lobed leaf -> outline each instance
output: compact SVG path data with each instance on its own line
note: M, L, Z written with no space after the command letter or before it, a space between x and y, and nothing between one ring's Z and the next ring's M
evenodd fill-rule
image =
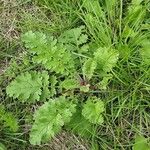
M84 43L86 43L88 39L87 33L86 35L84 32L85 27L83 26L79 26L81 27L71 29L66 31L60 35L59 40L58 38L59 43L61 43L68 49L66 50L75 51L77 50L82 53L83 52L87 51L88 50L88 46ZM85 45L87 46L84 46Z
M27 101L30 102L39 101L42 97L42 99L46 99L47 98L49 94L48 85L48 79L49 77L47 73L46 72L40 73L39 73L35 71L33 72L27 72L20 74L22 75L17 76L15 80L14 80L7 86L6 91L9 96L15 98L19 98L17 99L23 102ZM44 91L43 93L41 92Z
M52 37L46 37L45 34L37 32L33 33L32 31L29 31L22 36L22 39L25 44L25 45L29 50L29 52L34 54L33 59L33 61L34 63L43 64L43 66L47 69L54 71L57 73L64 73L68 74L74 67L74 63L70 52L66 50L66 48L60 44L58 44L57 40Z
M41 50L42 52L42 48L46 46L44 46L47 42L47 40L45 34L38 32L34 32L34 33L31 31L26 32L23 36L22 34L22 40L25 44L26 48L30 48L30 52L31 51L34 53L40 53Z
M78 80L72 79L66 79L61 83L61 87L67 89L65 90L69 90L74 89L79 87L79 85L77 81Z
M66 129L70 130L74 133L84 137L90 137L94 131L95 130L92 124L93 123L91 123L86 119L83 117L81 108L78 107L77 110L73 115L70 121L71 122L68 122L65 126Z
M53 75L49 77L51 78L49 79L50 83L50 95L51 97L55 95L56 95L56 88L55 87L57 83L57 79L56 76Z
M97 97L91 97L93 98L89 98L83 106L82 115L90 122L96 124L102 124L104 120L102 114L104 111L104 104L101 100L96 98Z
M77 106L64 97L59 97L59 98L52 100L50 100L44 104L35 112L34 119L35 121L32 127L30 134L30 143L34 145L39 145L42 143L40 142L45 142L49 140L55 136L61 129L64 124L70 121L71 118L73 113L76 111L75 107Z
M97 66L97 62L94 60L90 58L89 60L88 58L87 62L86 60L83 66L83 74L89 79L91 79L94 74L94 72Z
M97 69L102 72L99 73L105 74L111 71L113 67L115 67L116 64L118 59L119 54L118 53L116 50L108 48L104 48L100 47L94 54L94 59L97 63Z

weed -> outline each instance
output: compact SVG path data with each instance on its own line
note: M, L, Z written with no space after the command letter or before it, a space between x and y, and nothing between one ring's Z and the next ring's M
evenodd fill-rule
M85 0L79 1L75 0L51 1L47 0L25 1L19 1L15 0L10 3L3 1L0 3L1 23L0 49L2 50L0 56L2 69L0 70L1 98L0 122L1 126L0 135L0 149L19 149L50 149L63 149L63 146L50 146L49 141L55 141L62 131L72 132L75 135L73 139L78 136L88 142L88 147L84 146L80 149L102 149L106 150L119 149L138 149L145 150L150 148L148 142L150 135L149 129L150 123L149 101L150 87L150 80L149 76L150 72L150 59L149 50L150 42L149 8L150 4L149 0L132 0L128 1L106 0L102 1L98 0ZM80 142L78 141L76 146L72 148L73 142L69 143L69 147L65 149L79 149Z

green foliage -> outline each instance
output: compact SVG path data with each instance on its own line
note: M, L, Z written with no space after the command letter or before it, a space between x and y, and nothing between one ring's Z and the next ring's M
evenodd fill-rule
M99 80L101 80L99 84L100 84L99 88L102 89L106 89L108 82L112 77L111 73L110 73L115 66L118 60L118 57L119 55L117 51L113 49L108 48L104 48L100 47L94 53L94 57L92 58L87 59L84 63L83 68L83 73L84 75L88 80L92 78L93 76L98 74L102 79Z
M3 15L4 10L2 5L6 5L8 11L11 4L18 10L17 8L27 6L23 12L28 21L21 22L22 18L22 13L16 16L12 26L17 27L12 30L4 32L4 40L0 40L0 48L2 51L0 58L6 58L0 62L2 67L0 73L5 74L0 77L0 94L2 106L0 104L0 123L1 127L0 140L5 145L10 142L14 147L8 146L8 149L35 149L29 143L27 138L30 137L30 143L34 145L40 145L53 139L64 127L76 134L90 139L91 149L132 149L131 139L136 131L148 137L149 131L149 95L150 87L149 83L150 61L150 53L149 49L150 45L150 21L149 16L150 0L94 0L57 0L53 1L47 0L40 0L34 1L28 0L22 1L16 0L15 5L13 1L8 5L4 2L0 3L2 12L2 16L6 16L6 22L10 15ZM143 150L150 149L148 139L141 136L136 136L133 148L135 150L139 149ZM13 106L19 120L17 121L9 111L3 106L5 104L10 107ZM18 31L26 32L22 37L25 48L18 41ZM20 125L20 130L16 133L9 133L8 129L12 132L16 132L18 128L18 121ZM21 50L21 54L13 56L12 49L15 53ZM9 42L9 37L14 37L15 42ZM5 148L0 142L0 150ZM28 132L28 126L31 127L31 132ZM39 147L45 149L46 144ZM5 22L1 21L4 27ZM102 125L103 121L106 124ZM22 51L26 49L26 52ZM5 92L7 92L8 98Z
M18 121L17 120L11 112L8 112L6 111L4 106L0 104L0 125L1 123L4 127L9 128L10 131L15 132L18 130Z
M74 89L79 87L78 81L74 79L68 79L64 80L61 84L62 88L67 89L65 90L69 90Z
M0 150L6 150L6 148L1 142L0 145Z
M142 47L140 51L144 65L150 66L150 50L149 49L150 45L150 41L148 39L146 40L145 40L141 43Z
M112 68L114 67L117 62L119 54L118 53L116 50L108 48L99 48L94 54L94 59L98 64L97 63L97 68L100 72L101 74L105 74L111 72Z
M109 12L104 12L103 8L101 7L104 5L105 9L106 9L105 5L105 1L104 4L101 6L99 0L92 0L94 1L86 0L82 0L83 2L83 8L81 17L85 23L88 29L89 29L89 33L93 36L91 37L94 38L96 42L95 43L99 44L101 46L111 46L111 39L112 33L109 25L108 25L106 20L107 16L112 17L108 15L109 14L111 10L110 9L110 5L108 11ZM113 4L112 0L111 2L108 2L109 5ZM106 13L107 15L105 16Z
M135 5L139 5L143 0L132 0L132 4Z
M22 40L25 44L26 48L29 48L31 52L35 54L36 53L38 53L39 54L41 50L46 46L43 45L45 45L47 41L46 36L42 33L38 32L32 33L34 32L30 31L28 32L23 35L22 36Z
M19 98L17 99L23 102L26 101L30 102L39 101L42 97L42 100L46 99L49 94L48 85L49 84L48 79L49 77L47 73L46 72L40 73L39 73L35 71L33 72L27 72L20 74L22 75L17 76L15 80L14 80L7 86L6 91L9 96L15 98ZM43 90L43 94L42 92Z
M58 40L59 42L64 44L67 48L68 50L72 51L76 51L76 50L80 53L88 51L88 49L87 45L82 45L85 44L87 42L88 38L88 37L84 32L85 27L83 26L78 27L80 28L76 28L69 30L68 30L61 34Z
M91 79L94 74L94 72L97 66L97 62L94 60L90 58L91 59L89 59L84 63L83 68L83 74L89 79Z
M33 58L33 62L37 63L38 64L43 64L44 67L49 70L54 71L57 73L64 73L68 74L70 71L74 69L74 63L72 59L71 54L70 52L66 50L66 48L57 42L57 40L52 37L46 37L46 35L42 33L37 32L33 33L34 32L30 31L28 32L22 36L22 40L25 44L26 48L30 49L29 50L29 52L34 54Z
M50 95L52 98L55 94L56 96L56 87L55 87L57 83L57 77L53 75L49 77L51 78L49 80L51 89L50 90Z
M51 138L55 136L61 129L64 124L70 121L72 114L77 110L75 109L76 105L75 104L64 97L60 97L58 98L53 100L53 99L50 100L41 106L36 112L34 116L34 119L35 121L32 127L30 135L30 140L31 144L35 145L39 145L43 140L43 142L47 141Z
M104 120L102 114L104 111L104 104L101 100L96 98L97 97L91 97L93 98L89 98L83 106L82 115L90 122L96 124L102 124Z
M80 86L80 91L86 93L90 91L90 85L89 84L85 84L87 85Z
M125 19L125 23L128 23L129 26L133 28L138 29L141 22L143 22L144 18L146 14L146 9L143 9L144 6L140 4L142 1L132 1L132 5L130 5L130 7L128 9Z
M103 102L95 97L91 96L86 101L83 105L83 111L81 108L75 113L76 104L69 100L71 99L75 99L73 93L78 91L77 95L80 95L82 93L88 93L91 89L91 84L88 80L92 81L97 73L98 72L103 79L100 83L101 85L101 89L106 89L107 83L110 78L109 74L113 68L116 64L118 59L118 53L116 50L109 48L104 48L100 47L94 52L90 52L91 57L84 56L83 53L88 52L89 46L88 42L87 44L88 37L85 33L85 27L81 26L81 27L72 29L65 32L61 34L58 38L58 40L51 36L46 36L45 34L38 32L33 33L32 31L27 32L22 36L22 40L31 55L32 61L37 64L42 64L42 72L36 71L32 71L23 73L19 75L7 86L6 91L9 96L19 100L19 101L32 103L38 101L44 101L49 98L49 101L44 103L34 114L34 122L30 134L30 143L34 145L38 145L42 142L46 142L50 139L54 137L60 131L64 125L69 129L71 129L75 132L83 136L91 136L94 128L93 127L94 124L102 124L104 120L102 114L104 110L104 106ZM66 98L62 96L55 98L50 99L50 97L58 96L63 94L74 98ZM50 70L50 72L44 71L46 69ZM83 74L83 79L79 76ZM54 75L49 75L51 73ZM83 67L80 69L78 68Z
M112 74L107 74L109 75L105 76L99 84L100 89L102 89L106 90L107 88L108 83L111 78L112 80Z
M150 149L150 145L148 143L147 139L145 137L141 136L136 136L134 145L132 149L135 150L149 150Z
M77 134L83 137L87 137L88 138L92 136L92 134L94 131L95 130L93 124L91 123L86 119L84 117L82 114L82 109L78 107L77 106L77 110L73 115L69 123L67 123L65 127L69 130L76 134Z
M47 100L45 99L49 98L50 93L49 86L49 77L48 72L44 71L41 73L42 81L42 92L40 98L40 100ZM53 87L55 85L54 81L51 81L51 92Z

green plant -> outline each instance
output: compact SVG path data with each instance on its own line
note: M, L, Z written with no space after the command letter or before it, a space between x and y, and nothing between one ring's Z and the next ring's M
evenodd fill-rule
M0 150L6 150L6 148L1 142L0 145Z
M49 100L46 102L35 112L34 119L35 122L33 124L30 135L30 142L34 145L42 143L40 142L45 142L56 135L64 125L71 124L77 119L73 120L77 105L82 108L81 116L82 116L87 124L84 126L91 128L91 124L102 124L104 120L102 114L105 110L104 104L102 100L93 95L90 95L90 91L94 90L92 86L96 76L98 75L101 82L99 84L105 80L106 76L110 75L113 68L117 62L118 58L118 54L117 51L111 48L106 48L99 47L95 52L88 50L88 37L84 31L85 27L81 26L81 27L72 29L64 32L58 38L58 40L51 36L47 36L43 33L30 31L22 35L22 40L25 44L25 46L28 50L28 54L32 56L32 61L35 65L39 65L43 71L31 71L25 72L19 75L7 86L6 91L9 96L22 102L36 103L36 101L43 102ZM82 98L79 96L83 93L89 93L88 100L85 96ZM57 98L54 97L59 94L64 95ZM80 127L75 131L80 132ZM104 86L107 87L107 81ZM101 88L100 85L97 89Z
M132 149L135 150L149 150L150 149L150 145L148 143L147 139L145 137L141 136L136 136L134 145Z
M29 102L39 101L41 99L43 100L47 98L47 95L48 97L50 93L48 88L49 80L48 82L49 77L47 73L46 72L40 73L36 72L26 72L17 77L6 89L7 94L11 97L16 98L17 98L21 101L25 101L29 100Z
M82 114L88 121L89 119L89 122L96 124L102 124L104 120L103 121L103 116L100 114L104 112L104 105L102 101L96 98L93 98L91 101L90 97L83 106Z
M32 127L30 135L30 140L31 144L36 145L37 143L37 145L41 144L41 141L45 141L43 142L50 140L50 138L54 137L60 131L62 127L65 123L69 122L72 115L76 110L75 107L77 106L74 104L66 98L62 96L56 99L52 99L47 102L40 107L38 111L35 112L34 119L35 121Z
M8 128L8 130L12 132L16 132L18 130L19 126L18 125L18 121L17 120L11 112L8 112L6 111L4 106L0 104L0 120L1 128L0 129L2 130L4 126L4 128Z
M135 138L135 143L132 148L131 140L135 133L142 134L147 138L149 135L150 117L149 113L150 73L150 64L149 49L150 43L149 8L150 4L149 0L83 0L79 2L78 0L68 0L58 1L40 0L32 1L19 2L18 8L16 3L11 10L15 9L23 12L18 14L13 23L14 27L10 34L15 34L15 38L20 32L27 32L21 36L22 43L16 38L17 42L9 43L5 41L0 42L0 48L2 51L1 58L6 60L6 70L0 79L1 86L0 91L1 102L5 107L5 111L9 107L13 114L18 117L19 127L18 133L13 133L11 128L4 123L4 120L0 121L1 127L0 141L10 149L49 149L49 145L48 141L54 138L63 128L83 137L93 149L116 150L121 149L140 149L148 147L148 139L140 136ZM13 54L21 51L21 54L14 56ZM71 142L68 149L75 149L70 146ZM6 94L4 90L7 85ZM50 149L60 149L58 147ZM3 67L3 59L1 64ZM4 37L8 35L9 31ZM29 144L28 139L32 145ZM21 9L25 6L24 10ZM47 144L41 144L47 142Z

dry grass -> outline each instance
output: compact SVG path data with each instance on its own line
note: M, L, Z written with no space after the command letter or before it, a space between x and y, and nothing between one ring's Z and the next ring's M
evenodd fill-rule
M15 39L18 39L19 35L19 33L17 29L18 12L17 4L15 0L3 0L1 5L0 22L0 33L2 36L2 38L4 38L9 41L11 41Z

